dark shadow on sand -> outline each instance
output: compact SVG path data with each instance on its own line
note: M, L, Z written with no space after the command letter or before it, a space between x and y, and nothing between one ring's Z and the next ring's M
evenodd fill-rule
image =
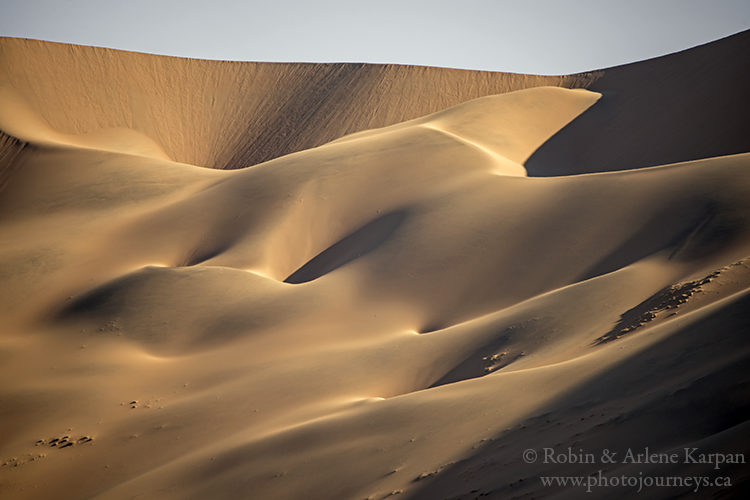
M394 211L373 220L326 249L310 260L284 280L285 283L298 284L310 282L372 251L390 237L406 219L406 211Z
M750 65L747 58L750 53L750 30L722 40L668 56L604 70L601 77L586 88L603 94L599 101L542 145L524 164L530 177L542 177L625 170L746 152L750 151Z

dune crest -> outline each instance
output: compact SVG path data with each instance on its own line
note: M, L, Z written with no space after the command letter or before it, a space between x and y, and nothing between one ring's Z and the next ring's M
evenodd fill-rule
M524 460L525 449L652 449L661 453L686 447L748 454L750 279L750 151L731 116L683 150L679 137L693 137L695 122L671 108L675 135L669 137L638 98L642 67L657 75L675 75L747 43L747 32L685 53L585 75L542 77L392 66L228 63L186 60L15 39L0 39L0 318L0 492L9 498L442 498L581 497L582 489L542 485L539 476L596 473L585 462L560 465ZM710 85L724 90L694 104L700 118L731 101L745 103L741 84L715 73ZM607 474L698 475L712 472L695 465L613 464ZM725 464L721 470L739 486L750 478L747 464ZM629 496L632 490L599 489L593 497ZM685 100L695 88L674 84L674 94ZM662 142L639 143L644 135L664 137ZM710 67L738 65L723 59ZM629 128L640 112L639 130Z

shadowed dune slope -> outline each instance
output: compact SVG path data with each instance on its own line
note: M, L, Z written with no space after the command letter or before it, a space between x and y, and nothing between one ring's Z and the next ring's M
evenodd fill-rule
M603 70L598 78L586 87L603 95L598 104L538 150L526 163L530 176L566 175L593 172L622 170L750 151L750 64L747 57L750 52L750 30L730 37L685 51L637 63Z
M750 157L738 118L747 97L743 71L730 71L746 33L687 52L587 75L547 78L396 66L226 63L177 59L22 40L0 40L0 378L0 497L16 499L235 499L633 498L636 489L543 485L540 475L596 475L602 464L526 463L524 450L553 450L677 452L691 446L707 453L749 453ZM610 476L727 476L733 484L705 487L698 497L740 498L750 479L748 463L608 464L602 472ZM674 498L696 493L686 484L638 492L642 498ZM648 100L672 100L660 116Z

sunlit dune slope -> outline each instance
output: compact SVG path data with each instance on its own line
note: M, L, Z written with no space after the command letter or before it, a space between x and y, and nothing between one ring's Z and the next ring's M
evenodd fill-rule
M583 489L542 486L541 475L590 475L598 466L524 461L524 450L683 449L750 454L750 343L750 153L725 102L745 103L742 83L698 72L693 77L715 91L694 101L698 116L726 117L684 148L677 137L695 137L694 122L671 106L674 127L668 133L638 97L636 70L673 75L711 55L726 66L746 33L692 51L584 76L553 79L426 68L355 65L282 65L193 61L13 39L0 40L4 83L0 98L0 377L0 498L277 498L281 499L581 498ZM609 464L606 474L687 475L716 474L701 464L634 465ZM750 481L748 464L724 464L720 471L740 486ZM687 106L697 84L671 81L677 102ZM567 88L607 83L632 93L629 99L615 100L607 89ZM603 488L590 498L633 498L628 488ZM642 498L663 498L690 492L685 489L646 489ZM705 493L737 495L737 489ZM662 140L644 143L646 133Z

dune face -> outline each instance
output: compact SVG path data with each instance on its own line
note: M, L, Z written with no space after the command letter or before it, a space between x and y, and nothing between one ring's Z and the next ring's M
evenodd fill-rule
M229 63L178 59L16 39L0 39L0 375L0 495L4 498L370 498L632 498L639 486L543 484L548 476L700 477L725 483L642 488L643 498L742 497L750 477L750 371L750 156L745 125L748 77L739 54L750 38L746 32L687 52L583 75L544 77L393 66ZM622 456L649 451L681 455L675 463L627 463ZM558 459L570 453L600 457L604 449L618 453L618 462ZM725 458L720 466L686 460L684 449Z
M530 176L566 175L593 172L622 170L746 152L750 149L750 128L747 117L750 112L750 98L746 89L750 76L750 66L747 62L747 55L750 51L750 32L746 31L717 42L660 58L605 70L586 88L604 94L597 107L581 117L541 147L526 164Z
M474 98L543 85L583 87L596 77L592 74L569 76L533 76L396 65L245 63L182 59L22 39L0 38L0 74L4 83L9 86L55 129L62 133L85 134L105 128L123 127L140 131L157 142L173 160L220 169L242 168L294 152L318 146L351 133L398 123L439 111Z

